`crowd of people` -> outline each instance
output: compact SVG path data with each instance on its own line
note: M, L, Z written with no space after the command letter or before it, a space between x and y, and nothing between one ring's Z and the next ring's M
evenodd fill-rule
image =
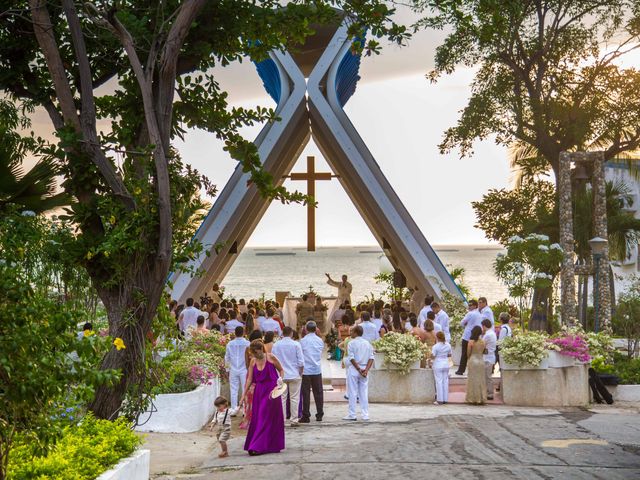
M282 310L277 302L238 301L212 297L202 298L200 304L189 298L183 308L172 302L171 311L182 334L188 336L200 329L213 329L232 334L234 338L227 343L225 361L229 373L230 399L217 398L214 421L221 446L220 456L226 456L230 419L243 412L240 428L248 429L244 449L251 455L278 452L284 449L285 426L287 422L292 428L312 421L311 396L315 405L315 422L321 422L324 415L323 382L321 360L326 347L322 334L325 320L338 337L340 357L346 372L346 397L349 403L345 421L358 420L356 409L359 403L361 420L368 421L368 375L374 363L373 342L392 332L411 335L427 346L430 353L423 363L433 369L436 390L435 405L448 403L450 358L452 354L450 318L440 304L428 295L421 306L411 305L406 309L401 302L390 304L379 301L351 306L344 275L342 284L329 280L344 290L341 303L330 319L313 314L321 309L312 309L313 304L304 298L297 310L296 328L282 324ZM462 355L456 375L464 375L468 369L466 403L483 404L494 396L493 371L498 359L498 343L512 333L508 313L500 313L500 326L494 326L494 315L485 297L468 301L468 312L460 323L464 330L462 337Z

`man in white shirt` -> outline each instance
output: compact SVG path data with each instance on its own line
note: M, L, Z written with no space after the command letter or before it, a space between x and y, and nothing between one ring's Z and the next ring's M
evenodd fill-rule
M448 315L441 307L439 303L435 302L431 306L432 310L435 315L435 323L439 325L445 335L445 339L448 344L451 338L450 333L450 319Z
M316 335L317 326L314 320L310 320L306 323L306 327L307 334L299 341L302 348L304 363L304 368L301 387L303 400L302 416L299 420L300 423L310 423L310 394L312 389L316 410L316 421L322 421L324 413L323 408L323 392L322 377L321 360L324 347L324 341Z
M370 343L363 338L363 329L361 325L357 325L352 328L351 333L352 340L347 344L347 361L348 365L346 374L349 394L349 400L348 415L342 419L355 422L356 418L356 400L360 402L361 417L363 421L369 421L368 400L368 372L372 366L374 361L374 350Z
M361 313L361 325L363 332L362 336L366 341L372 342L380 338L379 331L375 324L371 321L369 312L365 311Z
M302 382L301 378L304 368L304 360L302 348L300 344L292 339L293 329L286 325L283 331L283 338L275 343L272 349L272 354L276 356L280 362L284 370L284 382L288 387L287 391L290 400L291 426L298 426L298 418L299 396ZM282 396L282 401L284 416L286 418L287 393Z
M427 295L425 298L425 303L424 307L420 311L418 318L418 326L424 330L424 324L427 319L427 313L432 310L431 304L432 304L435 298L431 295Z
M436 320L436 315L434 311L433 310L427 313L427 322L425 322L425 326L424 328L426 332L427 328L427 324L430 319L433 324L433 328L434 334L438 332L443 330L442 326L437 323Z
M225 363L229 369L229 378L231 401L231 408L234 416L238 406L238 390L241 386L240 393L244 392L247 374L247 367L245 361L245 352L250 343L244 336L244 329L241 325L235 328L235 338L226 344Z
M338 288L338 303L342 304L343 303L347 302L351 305L351 301L352 285L346 280L348 279L347 275L342 275L342 282L338 282L332 279L328 273L325 273L328 279L327 282L330 285Z
M232 309L228 311L229 320L226 321L225 326L225 331L227 334L235 332L236 327L245 327L237 318L237 314L235 310Z
M269 331L273 331L278 337L282 337L282 330L278 322L272 318L276 311L270 307L267 311L267 318L262 321L260 325L260 330L264 333Z
M255 327L254 328L254 329L258 329L262 331L262 324L266 319L264 310L258 310L258 315L254 322Z
M186 301L186 307L182 311L179 317L178 322L180 329L183 333L186 333L189 327L196 329L197 325L197 317L203 314L199 309L194 306L194 302L193 298L188 298Z
M499 332L496 350L496 364L499 364L500 360L499 353L501 344L503 340L513 335L512 329L509 324L511 319L509 312L503 312L499 314L499 320L501 324L500 330ZM497 387L497 391L500 391L502 387L502 375L500 381ZM495 371L495 364L494 369Z
M382 326L381 310L374 310L373 315L373 317L371 321L376 327L378 331L379 332Z
M492 327L495 326L494 316L493 312L489 306L486 297L478 297L478 310L483 318L487 318L491 321Z
M489 319L486 318L482 320L483 337L482 337L485 344L485 353L483 354L483 358L485 366L485 372L487 391L487 399L492 401L494 393L494 389L492 377L493 372L493 368L496 362L496 358L495 354L497 342L496 334Z
M461 355L460 364L456 372L456 375L463 375L466 369L467 359L467 347L473 327L477 326L481 326L482 321L482 317L478 310L478 302L475 300L470 300L468 306L468 313L459 324L465 328L462 336L461 349Z

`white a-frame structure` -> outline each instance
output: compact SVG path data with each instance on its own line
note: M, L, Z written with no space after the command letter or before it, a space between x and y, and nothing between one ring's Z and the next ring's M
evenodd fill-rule
M343 110L344 105L354 92L357 84L360 56L352 53L352 39L347 36L347 19L339 26L320 27L299 52L293 55L279 51L271 52L270 58L258 64L257 68L266 89L277 103L277 113L281 120L266 125L255 140L264 168L273 175L274 181L281 184L290 172L312 135L314 140L394 267L404 275L408 286L441 299L443 291L462 296L450 275L409 214ZM254 186L248 186L249 176L238 166L195 235L209 250L209 256L204 253L189 267L202 270L201 277L175 271L169 278L172 288L172 298L182 302L189 297L197 298L225 276L267 209L270 201L261 196Z

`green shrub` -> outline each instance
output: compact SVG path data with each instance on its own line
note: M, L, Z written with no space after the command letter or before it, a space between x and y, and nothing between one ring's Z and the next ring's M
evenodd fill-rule
M633 384L635 385L640 384L640 358L635 358L631 359L624 355L619 354L615 354L614 365L614 369L613 373L620 378L620 384Z
M79 425L67 427L63 432L62 437L42 456L37 449L37 444L26 437L21 437L10 456L8 480L92 480L110 468L123 458L131 455L141 442L141 438L132 431L123 418L115 421L99 420L88 414Z

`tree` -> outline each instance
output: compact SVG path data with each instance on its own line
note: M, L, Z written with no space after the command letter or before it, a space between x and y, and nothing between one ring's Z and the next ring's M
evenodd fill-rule
M65 178L63 188L78 200L68 214L81 231L69 253L85 266L108 313L110 335L123 339L126 350L111 349L104 358L102 368L122 370L121 381L114 387L100 387L90 407L99 418L115 418L126 394L140 399L147 372L144 366L147 334L160 304L168 272L199 252L203 246L189 241L202 206L200 191L214 192L213 186L196 171L184 165L171 145L172 138L185 134L185 128L201 128L223 139L231 156L240 162L262 194L286 202L307 200L303 195L274 186L270 175L263 171L255 145L238 134L240 126L276 119L273 111L259 107L254 110L228 109L226 92L222 91L210 69L244 57L260 60L272 49L301 44L315 22L327 22L336 18L332 5L344 6L347 14L358 13L360 20L352 22L351 33L362 33L366 23L376 38L385 35L400 43L406 36L404 28L390 22L391 12L382 1L354 2L296 1L283 8L274 0L251 2L236 0L209 2L204 0L136 1L82 3L66 0L59 2L28 1L0 3L0 39L4 43L0 56L0 88L29 107L40 106L46 110L60 140L49 147L46 153L61 162ZM116 91L101 95L95 90L111 81ZM110 132L98 132L97 119L109 120ZM364 48L375 52L379 47L374 40Z
M640 72L633 68L622 68L616 63L628 53L640 48L640 8L636 0L524 0L516 2L508 0L416 0L413 5L427 15L415 26L451 30L442 45L437 48L434 69L429 75L432 81L455 70L460 65L477 68L469 103L463 110L457 125L447 130L440 146L443 153L457 147L463 156L471 154L474 141L494 135L498 144L513 146L517 143L532 147L558 177L559 152L578 150L605 150L605 161L640 148L640 126L637 121L640 110Z
M29 171L25 172L21 166L27 154L32 153L37 149L40 141L32 136L23 138L15 129L22 128L27 128L30 124L27 117L20 115L15 105L3 98L0 102L0 211L10 206L14 206L37 213L68 205L71 199L64 193L56 193L56 185L55 178L59 171L59 167L52 161L44 159L36 163Z

